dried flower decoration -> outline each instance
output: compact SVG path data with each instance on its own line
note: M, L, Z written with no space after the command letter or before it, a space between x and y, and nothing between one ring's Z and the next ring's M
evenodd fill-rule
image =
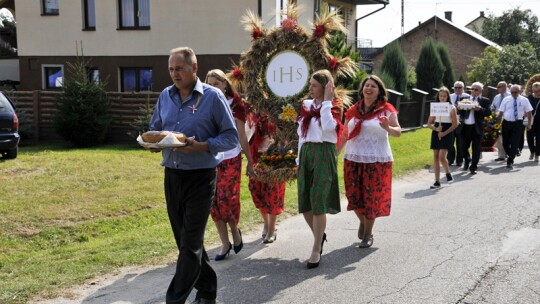
M281 25L284 30L289 31L293 30L296 26L297 24L295 20L294 19L286 18L282 20Z
M243 79L243 75L244 77L242 70L239 68L235 68L232 73L232 75L236 80L240 80Z
M313 35L320 38L321 37L323 37L325 35L326 31L325 27L322 25L316 25L313 32Z

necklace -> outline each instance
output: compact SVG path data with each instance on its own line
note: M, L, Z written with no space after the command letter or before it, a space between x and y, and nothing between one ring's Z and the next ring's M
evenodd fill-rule
M194 106L188 106L188 109L189 107L192 111L192 115L193 114L198 110L197 108L199 105L201 101L202 97L202 95L198 95L200 96L198 97L197 101Z

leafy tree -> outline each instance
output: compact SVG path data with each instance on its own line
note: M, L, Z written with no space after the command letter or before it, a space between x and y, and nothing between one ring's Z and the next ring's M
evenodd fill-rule
M435 45L430 37L423 42L415 70L417 78L417 87L421 90L428 92L431 92L433 88L440 88L445 70L435 46Z
M488 84L494 85L499 81L503 80L512 83L524 85L529 78L540 70L540 62L536 59L536 54L532 45L526 42L515 45L504 45L500 51L493 47L486 48L482 57L473 59L472 63L469 67L468 78L472 81L479 81Z
M87 71L88 62L79 57L75 63L67 63L66 75L64 76L62 92L56 100L58 111L55 121L55 127L58 133L66 140L70 142L77 147L87 147L96 146L104 143L106 136L108 132L111 120L108 110L110 102L106 95L103 82L96 82L91 79Z
M404 94L405 94L407 90L407 62L398 42L393 42L385 48L381 65L380 70L388 75L392 79L393 87L390 88Z
M504 12L502 16L497 17L491 16L484 22L482 30L482 35L500 45L515 45L524 42L529 42L536 51L537 58L540 58L540 35L539 30L540 24L537 16L530 10L520 10L518 7Z
M481 57L473 58L471 63L468 67L467 77L470 82L478 81L488 85L488 75L495 65L498 65L500 51L496 48L492 46L487 46L484 50ZM499 80L503 80L502 78Z
M454 74L453 64L449 54L448 48L444 44L440 43L436 46L438 53L442 63L445 68L445 72L444 72L442 80L443 85L447 87L447 88L451 88L453 85L455 81L455 72Z

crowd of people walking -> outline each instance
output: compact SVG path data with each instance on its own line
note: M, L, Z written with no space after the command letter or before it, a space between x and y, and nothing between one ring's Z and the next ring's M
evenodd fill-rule
M540 153L538 140L540 136L540 117L536 115L540 102L540 81L532 84L530 93L527 97L523 96L524 91L521 86L515 84L510 86L504 81L500 81L497 85L498 94L491 101L481 94L484 90L482 83L476 82L472 84L470 94L464 92L465 86L463 82L457 81L454 85L454 93L450 94L449 89L445 87L441 87L436 95L435 102L448 102L450 106L449 116L429 116L427 125L432 131L431 142L430 146L434 154L433 166L435 177L435 183L429 188L436 189L441 187L440 178L440 165L445 170L447 183L451 183L453 179L449 166L454 163L464 170L469 170L471 174L476 174L479 160L481 156L482 141L486 136L484 129L487 117L491 116L498 119L496 131L501 130L494 142L498 155L495 161L506 161L506 169L513 169L515 158L521 155L524 144L525 132L530 152L529 160L539 161ZM469 107L464 108L462 102L466 100Z
M169 74L174 84L164 89L160 95L150 123L150 130L183 132L189 136L185 146L169 149L150 148L151 152L162 152L165 175L165 195L169 217L179 252L176 271L167 291L166 303L185 303L193 288L197 289L196 303L215 303L217 288L217 278L203 245L206 222L210 215L215 224L221 241L221 246L213 261L219 262L227 258L231 251L239 253L244 245L240 228L240 183L242 168L242 151L247 159L246 172L253 201L263 219L262 243L270 244L277 240L276 219L284 210L285 181L279 183L263 182L256 178L254 168L261 156L271 144L277 128L267 113L251 112L236 92L224 72L219 70L209 70L204 83L197 77L198 64L195 53L189 47L181 47L169 51ZM327 70L318 70L311 75L309 83L310 99L303 100L298 120L298 212L302 213L313 235L313 241L306 267L311 269L319 266L323 252L323 244L328 240L326 232L326 215L341 212L337 166L337 158L341 150L345 149L344 181L348 203L347 210L354 211L359 220L358 235L360 248L369 248L373 243L373 229L376 218L390 215L391 203L392 165L393 157L388 137L402 135L396 109L387 101L387 91L381 79L373 75L366 78L359 87L360 100L344 113L344 103L336 96L333 75Z
M276 125L267 113L258 113L248 108L236 92L224 72L220 70L209 70L204 83L197 77L198 65L196 56L191 48L183 47L171 50L169 56L169 74L174 84L164 89L160 95L150 123L150 130L183 132L189 136L185 146L169 149L152 148L151 152L163 152L164 184L168 215L179 252L176 271L167 291L166 303L184 303L193 289L197 289L196 303L215 303L217 288L217 278L203 245L204 235L209 215L215 224L222 244L213 261L224 261L232 251L239 254L244 245L240 228L240 186L243 152L247 158L246 173L249 178L249 188L255 207L259 209L263 223L261 242L269 245L277 240L276 219L284 210L285 182L264 182L258 179L254 167L275 139ZM372 75L364 79L358 88L359 100L345 111L344 103L335 93L334 79L328 70L319 70L312 74L309 81L309 99L303 100L297 120L298 147L297 172L298 212L302 214L314 238L306 264L307 269L317 268L321 261L324 243L332 237L326 234L327 215L341 212L339 183L344 182L348 211L353 211L358 218L359 248L370 248L374 243L373 230L376 218L390 216L391 208L393 154L389 141L389 136L400 137L401 131L396 109L388 101L386 87L379 77ZM449 115L444 117L430 116L426 124L432 130L431 143L435 181L432 188L440 187L440 168L442 164L447 183L454 181L449 166L455 163L476 175L480 158L485 117L495 114L502 119L502 140L495 144L502 149L497 160L506 160L509 170L520 152L520 137L526 127L531 160L538 161L540 154L540 119L535 115L540 103L540 82L532 84L532 94L525 98L519 85L511 85L508 93L506 83L502 82L498 85L499 93L492 102L482 95L483 85L478 82L472 83L470 94L465 93L465 84L459 81L454 84L454 93L444 86L437 93L436 102L449 103ZM343 149L344 153L343 181L338 180L337 157ZM459 103L468 99L472 107L462 108Z

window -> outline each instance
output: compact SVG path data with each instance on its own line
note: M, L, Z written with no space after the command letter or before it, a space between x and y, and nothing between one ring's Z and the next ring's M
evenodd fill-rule
M42 15L58 15L59 13L59 0L42 0Z
M95 16L95 0L83 0L84 25L84 30L95 30L96 25Z
M87 71L88 79L93 82L97 84L100 83L99 73L99 69L94 67L89 67L91 68L87 68Z
M63 65L43 65L42 73L43 85L43 89L48 90L57 90L61 89L63 80Z
M150 5L149 0L119 0L119 23L121 29L128 29L139 28L146 29L150 28Z
M142 91L152 91L152 68L121 68L121 92Z

